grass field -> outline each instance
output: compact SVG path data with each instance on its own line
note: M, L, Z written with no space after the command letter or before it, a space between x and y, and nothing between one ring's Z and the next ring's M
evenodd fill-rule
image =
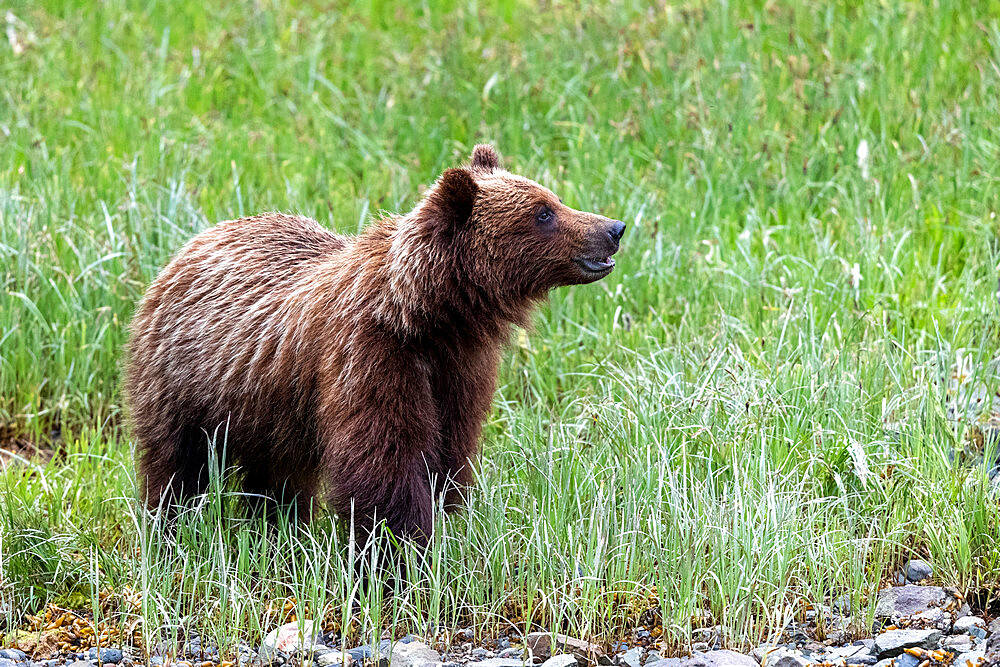
M298 616L318 617L358 638L472 624L486 637L506 629L555 628L610 643L642 624L682 648L699 622L722 625L727 645L743 648L772 637L809 606L849 593L858 634L865 634L877 591L913 553L932 562L938 582L956 586L984 606L1000 596L1000 505L977 458L972 416L1000 387L993 360L998 346L1000 2L670 3L347 3L64 2L13 0L0 46L0 411L6 448L25 453L29 442L55 454L8 464L0 474L0 632L14 632L48 604L88 610L111 627L149 642L160 624L187 619L226 648L268 632L287 598ZM441 170L462 161L480 141L495 142L510 169L541 181L575 208L597 211L629 223L616 271L602 283L555 291L527 336L516 333L504 363L477 477L464 513L441 523L429 555L392 596L356 580L344 532L329 520L274 530L244 517L220 485L180 522L175 540L164 540L139 507L118 386L125 327L145 286L183 241L215 221L268 210L293 211L352 234L380 211L406 211Z

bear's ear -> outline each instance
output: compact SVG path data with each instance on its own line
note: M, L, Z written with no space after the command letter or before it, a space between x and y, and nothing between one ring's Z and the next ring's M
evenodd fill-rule
M491 145L485 144L479 144L474 147L471 158L471 168L488 171L492 171L499 168L499 156L496 151Z
M478 191L478 187L470 171L464 168L452 168L445 171L439 178L432 192L427 198L425 210L435 218L437 223L452 227L461 226L470 218Z

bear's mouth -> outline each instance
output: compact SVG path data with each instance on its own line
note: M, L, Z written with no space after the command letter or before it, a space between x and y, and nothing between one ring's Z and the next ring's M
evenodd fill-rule
M574 259L574 262L587 274L593 275L598 274L606 274L611 272L615 266L615 262L610 256L597 259L583 257Z

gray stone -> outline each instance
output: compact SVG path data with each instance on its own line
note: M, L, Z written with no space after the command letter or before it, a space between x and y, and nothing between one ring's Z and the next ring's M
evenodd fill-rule
M758 667L757 661L750 656L727 650L716 650L699 654L695 654L685 660L681 661L684 667Z
M985 631L987 627L985 620L977 616L965 616L954 621L953 630L954 634L968 633L971 628L979 628Z
M955 667L978 667L986 657L985 652L980 650L974 650L957 655L952 664Z
M989 623L988 630L991 635L1000 634L1000 618L998 618Z
M96 647L90 649L88 655L89 659L101 662L107 664L116 664L121 662L123 657L123 653L120 649L108 648L101 648L99 652Z
M546 660L540 667L577 667L577 658L571 654L561 654L563 655L554 656Z
M904 566L903 571L907 580L912 583L917 583L931 578L933 574L933 569L928 563L920 559L910 559Z
M886 619L897 620L904 617L909 617L928 610L938 608L944 605L949 596L942 587L928 586L905 585L897 587L890 587L879 592L875 613L876 619Z
M908 617L915 622L914 627L919 627L924 628L933 627L941 630L945 632L951 632L953 618L951 613L941 608L931 608Z
M598 645L564 635L541 632L528 633L525 639L525 645L530 651L532 656L546 659L554 654L568 652L574 654L578 659L592 663L607 664L606 656L603 650Z
M328 651L315 653L312 660L320 667L330 667L334 665L340 665L345 663L345 654L339 651L328 650Z
M489 658L476 664L480 667L521 667L526 663L520 659L502 658Z
M76 661L69 663L68 667L93 667L94 663L88 660L76 660Z
M907 648L936 648L942 634L939 630L933 629L926 630L891 630L876 636L872 651L879 659L899 656Z
M895 658L895 667L917 667L922 661L921 659L907 653L903 653Z
M895 658L886 658L875 663L874 667L893 667L895 664Z
M831 660L845 659L857 656L870 655L868 647L861 643L852 644L830 648L826 657Z
M944 638L942 645L953 653L962 653L972 650L974 646L973 638L967 634L961 634Z
M877 658L869 653L862 653L844 658L845 665L851 665L866 666L875 665Z
M419 667L423 665L429 665L439 662L441 658L440 654L422 642L417 641L413 641L405 644L396 643L391 646L390 663L391 667Z
M498 657L503 658L516 658L520 660L522 656L523 649L513 647L511 648L507 648L501 651Z
M0 667L18 667L16 662L10 659L6 658L0 658ZM89 667L89 662L87 666Z
M633 647L618 659L618 663L627 667L642 667L641 661L643 649L640 647Z
M13 648L0 650L0 658L11 660L17 662L22 662L27 660L27 655L21 650Z
M807 667L811 661L805 658L800 652L790 650L786 648L778 648L769 652L764 655L761 663L761 667Z

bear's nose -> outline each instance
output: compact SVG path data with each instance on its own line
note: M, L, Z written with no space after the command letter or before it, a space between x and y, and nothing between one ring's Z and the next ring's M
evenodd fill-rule
M620 240L625 232L626 226L622 221L614 220L612 223L608 233L612 240L617 244Z

